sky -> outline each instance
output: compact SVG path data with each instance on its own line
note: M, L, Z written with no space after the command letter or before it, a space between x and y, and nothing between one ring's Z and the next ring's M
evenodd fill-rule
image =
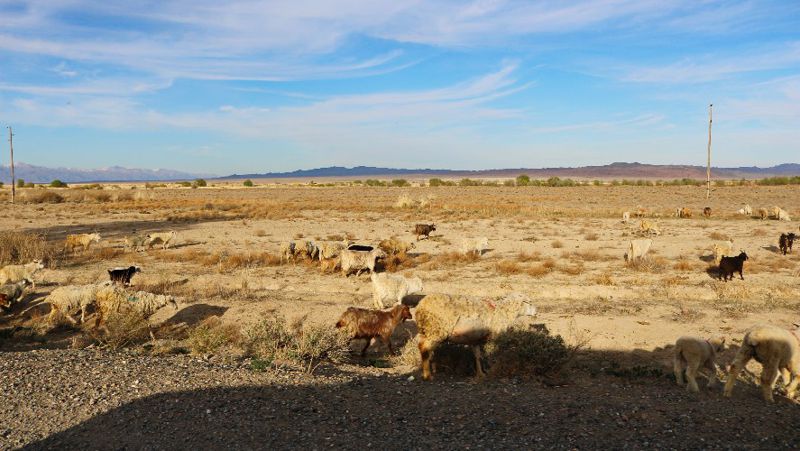
M518 1L514 0L229 0L105 0L0 0L0 124L13 126L16 160L36 165L93 168L112 166L173 169L219 175L358 165L404 168L472 169L577 166L626 161L659 164L705 164L708 133L708 104L714 103L713 162L716 166L763 166L800 161L800 1L629 0ZM7 164L7 129L2 132L0 163Z

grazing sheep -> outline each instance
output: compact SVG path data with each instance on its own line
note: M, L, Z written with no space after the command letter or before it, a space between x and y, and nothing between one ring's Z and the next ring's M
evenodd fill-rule
M320 263L320 269L322 273L333 272L340 266L340 257L336 256L338 257L323 258Z
M134 274L141 272L141 268L137 266L131 266L127 267L118 267L107 270L112 283L119 284L125 286L129 286L132 278Z
M130 251L137 252L145 250L147 243L148 238L143 235L134 235L125 238L124 242L124 246L126 251Z
M415 248L415 243L409 243L399 239L393 237L387 240L383 240L379 243L378 247L384 251L388 255L406 255L408 251L409 251Z
M395 354L391 341L391 336L398 325L407 319L412 319L409 307L404 305L396 305L390 311L373 310L351 307L344 312L336 324L336 328L344 328L351 341L355 339L366 339L366 343L361 352L361 357L365 356L373 338L380 338L388 347L391 354Z
M361 271L368 270L373 273L378 259L386 257L386 254L380 249L374 249L370 251L361 251L346 249L341 251L340 258L341 269L344 276L348 276L351 272L356 271L356 276L360 275Z
M644 235L653 235L657 236L661 234L657 224L653 222L646 220L642 220L640 223L640 233Z
M703 210L703 216L707 218L710 218L712 214L712 210L711 207L706 206Z
M25 279L18 282L0 286L0 310L7 310L11 308L15 302L17 302L22 296L27 282Z
M759 208L758 213L759 218L762 220L764 220L768 218L768 213L767 209L763 208Z
M788 213L788 212L777 206L776 206L774 207L773 208L773 215L772 215L774 219L784 221L791 221L791 219Z
M36 287L34 275L39 269L43 269L44 267L40 260L33 260L32 262L22 265L8 265L0 269L0 285L8 283L16 283L24 280L31 284L34 291Z
M636 240L631 240L629 244L627 252L624 255L625 261L628 263L632 263L636 261L645 257L649 250L653 242L653 239L638 239Z
M762 364L761 385L763 397L766 401L773 402L773 388L780 371L786 389L786 396L790 399L794 398L800 378L800 332L796 329L792 331L770 325L761 324L754 326L747 330L729 371L724 390L724 396L730 397L739 373L752 358Z
M708 340L699 337L683 336L676 341L674 352L674 373L678 386L684 386L684 370L688 381L687 390L691 392L699 392L696 380L696 376L699 369L703 368L707 370L708 388L713 387L717 381L716 373L717 369L716 360L716 355L724 350L725 341L724 337L715 338Z
M741 209L736 212L741 215L751 216L753 213L752 207L748 204L745 204Z
M423 285L422 281L419 277L407 278L401 275L389 274L384 273L376 274L374 273L370 276L373 288L373 296L374 306L379 309L387 308L393 304L401 304L404 297L410 294L418 293L423 290Z
M52 324L59 313L62 313L67 320L74 325L78 323L72 316L79 310L81 314L79 323L83 323L85 319L87 308L95 303L98 291L108 285L106 284L91 284L87 285L76 285L59 287L55 289L45 298L45 302L49 303L52 308L48 317L48 321Z
M284 242L280 243L280 257L281 263L288 261L294 258L296 246L296 243L292 241L288 242Z
M626 224L629 222L630 218L630 212L626 211L622 213L622 223Z
M99 243L101 239L100 234L96 233L90 234L71 234L67 235L65 242L65 250L69 249L70 252L74 252L75 248L81 246L83 247L84 252L88 250L92 243Z
M431 233L436 230L435 224L416 224L414 230L416 237L417 241L419 241L423 235L425 238L429 238Z
M159 242L163 243L162 244L162 249L168 249L171 243L175 241L177 234L175 231L171 231L167 232L159 232L151 233L146 236L148 248L152 249L153 245Z
M419 333L419 348L422 360L422 376L425 381L432 378L431 361L436 348L445 341L471 346L476 363L477 377L485 376L481 364L482 347L491 337L506 330L515 325L518 321L536 315L536 308L526 296L516 293L504 298L496 300L480 298L457 297L439 294L425 296L417 306L415 316Z
M318 256L319 250L317 246L311 241L301 240L296 243L294 249L294 258L301 258L313 260Z
M734 255L733 246L733 241L721 241L713 244L711 249L714 259L714 263L719 266L722 257Z
M779 246L781 251L784 255L792 252L793 243L797 236L793 233L784 234L786 233L780 235L779 242Z
M682 208L677 209L676 214L679 218L691 218L692 216L692 210L686 207L682 207Z
M743 250L738 256L732 257L727 257L729 256L722 257L719 265L720 277L727 282L730 278L731 281L735 272L739 272L741 280L743 280L743 262L749 259L747 255Z
M327 259L333 258L339 256L340 252L345 249L352 243L345 241L341 242L324 242L319 245L318 257L320 261Z
M479 237L481 238L464 239L462 242L461 249L462 253L466 255L473 254L477 256L481 256L488 248L489 244L489 241L487 237Z
M646 216L647 212L648 211L644 208L640 206L638 206L636 210L635 215L638 218L642 218Z
M118 286L104 286L96 292L96 311L95 327L101 325L110 315L124 312L128 309L132 309L141 314L144 318L148 318L161 308L171 304L176 311L178 307L176 299L170 295L161 295L142 291L132 292Z

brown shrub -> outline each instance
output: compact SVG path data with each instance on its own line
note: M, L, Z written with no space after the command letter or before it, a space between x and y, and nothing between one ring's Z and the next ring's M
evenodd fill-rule
M730 236L727 235L716 231L709 233L709 237L714 240L726 241L730 241L731 240Z
M530 262L539 261L541 258L541 253L536 251L530 252L519 252L516 257L517 261L522 262Z
M591 232L593 233L589 233L584 236L584 239L588 241L596 241L599 239L599 235L597 233Z
M187 340L189 348L193 354L204 354L213 353L224 347L231 346L240 346L242 337L239 326L232 324L226 324L217 316L212 316L205 319L192 329L189 332Z
M25 203L36 204L48 203L53 204L62 203L66 200L62 195L53 191L47 190L31 192L26 192L22 199Z
M55 259L57 252L56 248L48 243L43 235L33 233L10 231L0 232L0 265L13 264L25 264L37 259L42 261L45 265L54 266L56 262Z
M558 240L555 240L551 242L551 247L554 248L563 248L564 245L563 242L562 242Z
M497 273L504 275L512 275L522 273L524 270L523 266L516 262L509 260L502 260L495 265L495 269Z

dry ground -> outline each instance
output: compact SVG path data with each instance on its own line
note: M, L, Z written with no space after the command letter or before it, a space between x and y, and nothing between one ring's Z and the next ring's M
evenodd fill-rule
M369 278L320 273L319 267L305 262L277 265L263 253L277 254L280 242L299 238L317 241L347 238L370 245L393 235L413 242L412 226L418 222L435 222L438 228L430 240L422 240L396 271L423 278L425 291L498 297L516 290L529 294L540 309L539 321L572 342L590 337L589 348L595 355L580 362L574 373L580 378L605 374L651 378L663 393L680 393L680 402L694 402L660 376L670 371L670 345L679 335L725 336L735 345L721 360L729 361L744 330L758 321L788 326L797 321L800 304L800 249L785 257L777 252L779 233L798 230L798 224L741 217L734 213L746 202L755 209L779 205L800 219L800 197L797 187L717 187L707 203L703 188L611 186L562 188L524 187L441 187L435 188L301 187L275 184L244 189L232 185L212 188L133 190L126 186L110 192L110 200L77 195L75 190L63 190L66 203L9 205L0 214L1 229L34 231L57 243L68 233L97 231L104 237L100 248L84 254L64 255L39 274L40 287L9 315L0 318L0 327L31 324L48 310L40 300L56 286L105 280L107 267L136 264L144 270L133 279L136 288L165 290L185 298L180 312L161 311L152 320L193 323L215 314L228 324L245 325L274 312L332 325L347 306L370 306L371 292ZM647 208L649 218L657 221L664 234L654 238L651 260L638 268L626 267L622 257L628 241L636 236L636 222L626 225L620 222L622 211L634 211L638 205ZM716 240L729 238L752 258L745 265L745 281L720 282L711 267L709 246ZM179 233L174 249L125 254L121 240L129 234L173 229ZM31 340L5 340L0 349L24 351L35 348L68 346L71 333L62 331ZM489 236L491 249L478 260L460 259L454 254L463 238ZM736 394L753 402L736 407L747 409L759 403L756 391L743 387ZM394 208L400 195L423 201L424 207ZM370 371L397 376L415 372L408 366ZM694 219L673 218L675 208L685 206L694 209ZM597 399L580 396L585 403L601 406L603 389L594 389ZM710 220L699 215L706 204L715 212ZM399 343L408 339L405 331L395 334ZM380 358L384 350L373 350L370 359Z

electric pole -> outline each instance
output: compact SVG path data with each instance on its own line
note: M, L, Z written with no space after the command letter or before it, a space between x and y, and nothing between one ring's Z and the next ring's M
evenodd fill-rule
M709 126L708 137L707 160L707 199L711 198L710 197L711 169L711 148L713 113L713 104L709 104Z
M14 162L13 139L13 134L12 127L8 126L9 137L10 151L10 160L11 182L11 203L13 204L15 201L15 186L16 184L14 168Z

